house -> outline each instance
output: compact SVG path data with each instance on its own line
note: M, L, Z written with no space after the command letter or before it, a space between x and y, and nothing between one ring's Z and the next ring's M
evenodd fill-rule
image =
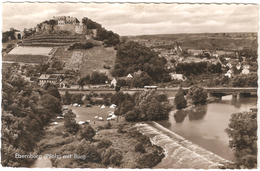
M129 73L127 76L127 78L133 78L133 76Z
M47 74L42 74L39 78L39 85L41 85L41 86L45 84L46 83L53 83L54 84L59 82L59 76L55 75Z
M233 68L231 67L235 66L240 62L236 60L229 60L229 62L225 65L228 66L229 68Z
M59 87L64 88L69 88L68 84L63 81L59 83Z
M115 77L111 82L111 86L114 85L112 86L116 87L117 81Z
M232 70L228 70L226 74L224 75L227 76L230 78L232 77L233 73L233 71Z
M141 75L142 71L140 70L136 71L138 72L134 72L134 77L139 76Z
M218 54L217 53L213 53L212 56L217 58L218 56Z
M218 60L212 58L211 60L210 58L210 63L213 64L215 64L215 66L218 62Z
M236 65L237 70L240 70L242 66L240 62Z
M250 65L246 64L244 66L243 64L243 69L249 69L250 67Z
M185 81L187 79L184 75L183 77L183 74L170 73L171 79L174 80L180 80Z

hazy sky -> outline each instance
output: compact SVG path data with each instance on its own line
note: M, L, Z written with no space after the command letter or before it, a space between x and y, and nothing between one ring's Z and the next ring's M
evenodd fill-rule
M92 3L3 3L3 10L2 19L3 23L2 27L3 31L9 30L10 26L20 30L27 28L35 27L37 23L50 19L54 16L70 16L77 17L80 22L83 17L87 17L99 23L108 30L111 30L121 35L162 34L214 32L258 32L258 5L236 5L196 4L116 4L100 3L96 4Z

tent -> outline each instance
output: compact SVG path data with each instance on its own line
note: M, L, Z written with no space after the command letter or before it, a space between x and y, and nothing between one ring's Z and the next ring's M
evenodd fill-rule
M117 105L113 104L109 107L112 108L116 108L116 106Z
M102 109L105 108L105 105L102 105L101 107Z
M79 121L78 124L81 125L85 123L84 121Z

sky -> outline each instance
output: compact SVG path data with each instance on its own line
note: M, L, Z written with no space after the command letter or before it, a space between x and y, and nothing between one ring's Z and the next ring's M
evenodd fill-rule
M245 5L241 4L230 4L226 5L214 4L158 4L151 3L149 4L111 3L40 3L2 3L2 31L7 31L12 27L19 30L23 30L25 28L32 28L43 21L51 19L55 16L68 16L77 17L80 22L83 17L87 17L99 23L108 30L110 30L122 36L125 35L164 34L187 33L198 33L239 32L258 32L258 5L249 4Z

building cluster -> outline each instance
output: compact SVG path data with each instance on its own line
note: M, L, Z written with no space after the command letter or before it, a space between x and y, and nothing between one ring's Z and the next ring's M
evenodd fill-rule
M53 18L52 20L56 22L54 23L48 22L44 22L36 26L36 32L47 31L51 32L64 31L68 31L72 33L87 35L91 35L92 37L96 37L97 35L97 29L88 29L86 24L80 23L80 22L76 17L64 16L53 16Z

